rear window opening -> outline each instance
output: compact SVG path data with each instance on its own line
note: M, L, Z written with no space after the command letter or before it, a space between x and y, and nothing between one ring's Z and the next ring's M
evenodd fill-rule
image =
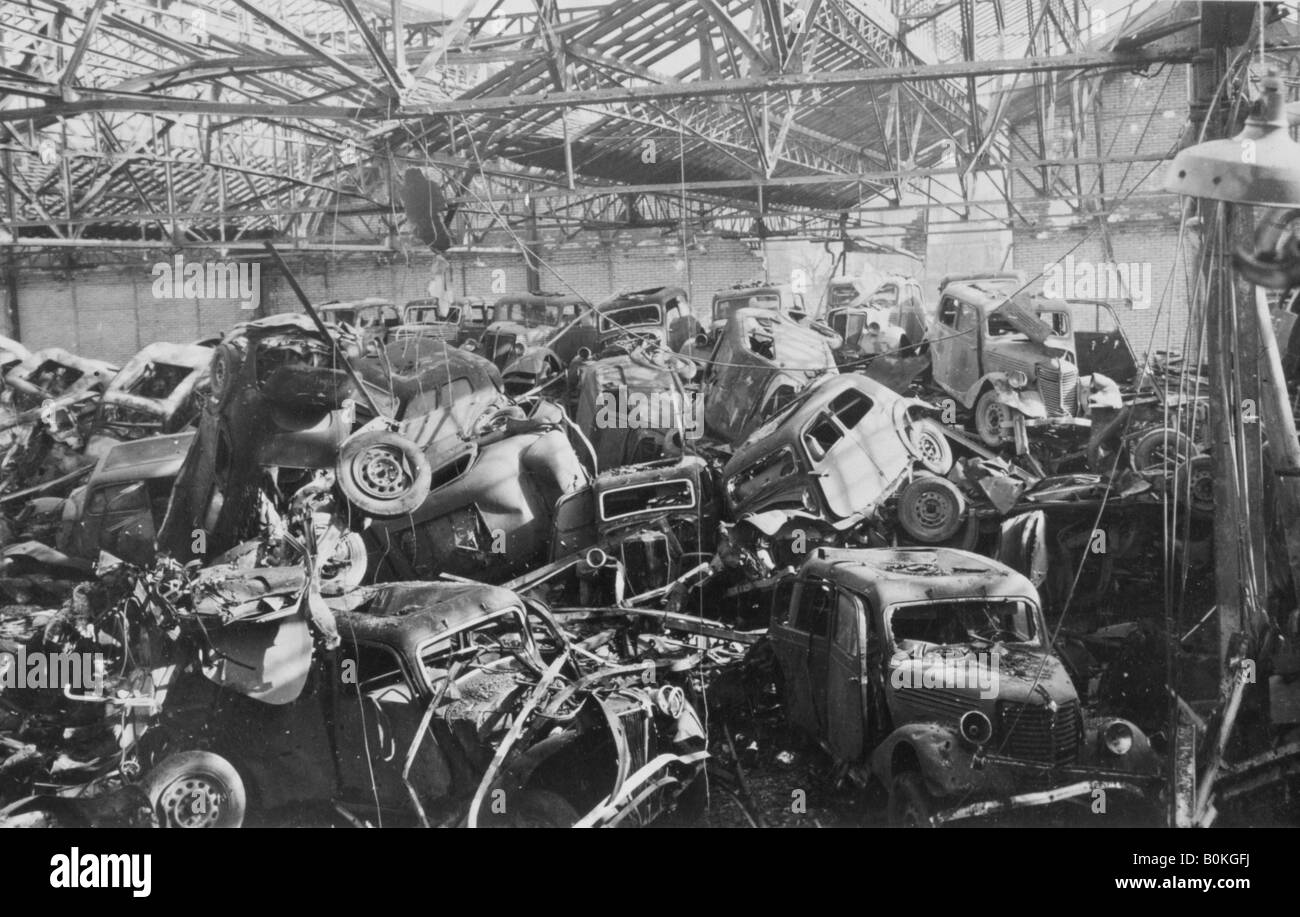
M125 389L129 393L148 398L166 399L194 371L188 367L155 362L149 364L142 375Z
M675 509L689 509L695 506L694 489L689 480L675 480L608 491L600 495L601 517L607 521L644 512L656 512Z

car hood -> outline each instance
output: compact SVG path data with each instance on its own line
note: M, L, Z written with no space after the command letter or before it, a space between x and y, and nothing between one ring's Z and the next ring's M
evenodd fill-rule
M967 702L972 710L991 701L1017 703L1041 706L1054 702L1059 705L1078 700L1077 692L1064 667L1055 657L1029 646L973 644L944 647L942 653L919 650L912 655L896 654L888 663L890 681L903 699L927 708L945 700Z

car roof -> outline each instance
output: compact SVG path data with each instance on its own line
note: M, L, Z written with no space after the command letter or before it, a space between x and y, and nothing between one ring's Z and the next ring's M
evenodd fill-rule
M597 311L606 311L640 303L653 302L662 304L673 298L688 298L687 292L684 288L673 286L661 286L641 290L624 292L616 295L597 306Z
M879 607L926 598L932 599L1011 596L1039 600L1037 591L1023 575L995 560L971 552L945 547L900 547L892 548L839 549L818 548L806 559L801 572L822 577L861 592Z
M370 297L358 300L329 302L316 306L318 312L335 311L378 306L395 306L391 300L374 297Z
M356 362L358 370L366 381L385 390L390 386L385 363L392 368L392 392L404 403L424 391L458 378L469 378L474 388L501 387L500 372L492 362L480 355L451 345L443 341L427 338L403 338L385 346L383 356L369 356Z
M582 306L589 305L588 301L580 296L568 294L526 293L524 294L508 294L495 301L494 307L503 305L516 304L568 305L570 304Z
M351 611L335 611L345 651L353 637L371 642L385 644L406 655L415 655L422 644L446 632L456 630L505 609L523 607L518 594L504 588L478 583L424 582L389 583L371 588L373 597L364 605Z

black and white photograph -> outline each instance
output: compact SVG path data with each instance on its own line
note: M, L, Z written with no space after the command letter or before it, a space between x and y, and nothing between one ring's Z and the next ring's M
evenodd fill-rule
M149 861L111 861L113 828L865 828L1020 829L1112 848L1099 888L1249 889L1250 854L1232 838L1300 824L1300 3L1117 0L0 0L0 827L51 828L56 853L32 884L149 894ZM1071 829L1174 829L1154 848Z

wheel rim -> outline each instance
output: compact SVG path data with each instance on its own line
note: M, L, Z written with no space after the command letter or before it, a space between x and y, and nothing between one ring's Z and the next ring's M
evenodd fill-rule
M381 500L392 499L409 490L413 483L414 477L401 451L388 446L379 445L368 448L358 456L354 463L354 479L359 489L367 496Z
M919 528L929 533L939 532L949 526L956 517L957 509L945 493L933 490L927 490L915 496L911 502L911 517Z
M920 460L928 466L936 466L942 463L943 453L941 446L930 431L923 429L917 432L914 442L917 454Z
M167 786L160 796L157 804L165 824L186 828L198 828L213 827L221 821L226 795L224 786L218 781L206 774L190 774L177 779Z
M989 399L980 413L980 417L984 428L981 432L989 438L996 438L1000 441L1004 438L1003 429L1004 423L1010 419L1007 407L994 399Z

